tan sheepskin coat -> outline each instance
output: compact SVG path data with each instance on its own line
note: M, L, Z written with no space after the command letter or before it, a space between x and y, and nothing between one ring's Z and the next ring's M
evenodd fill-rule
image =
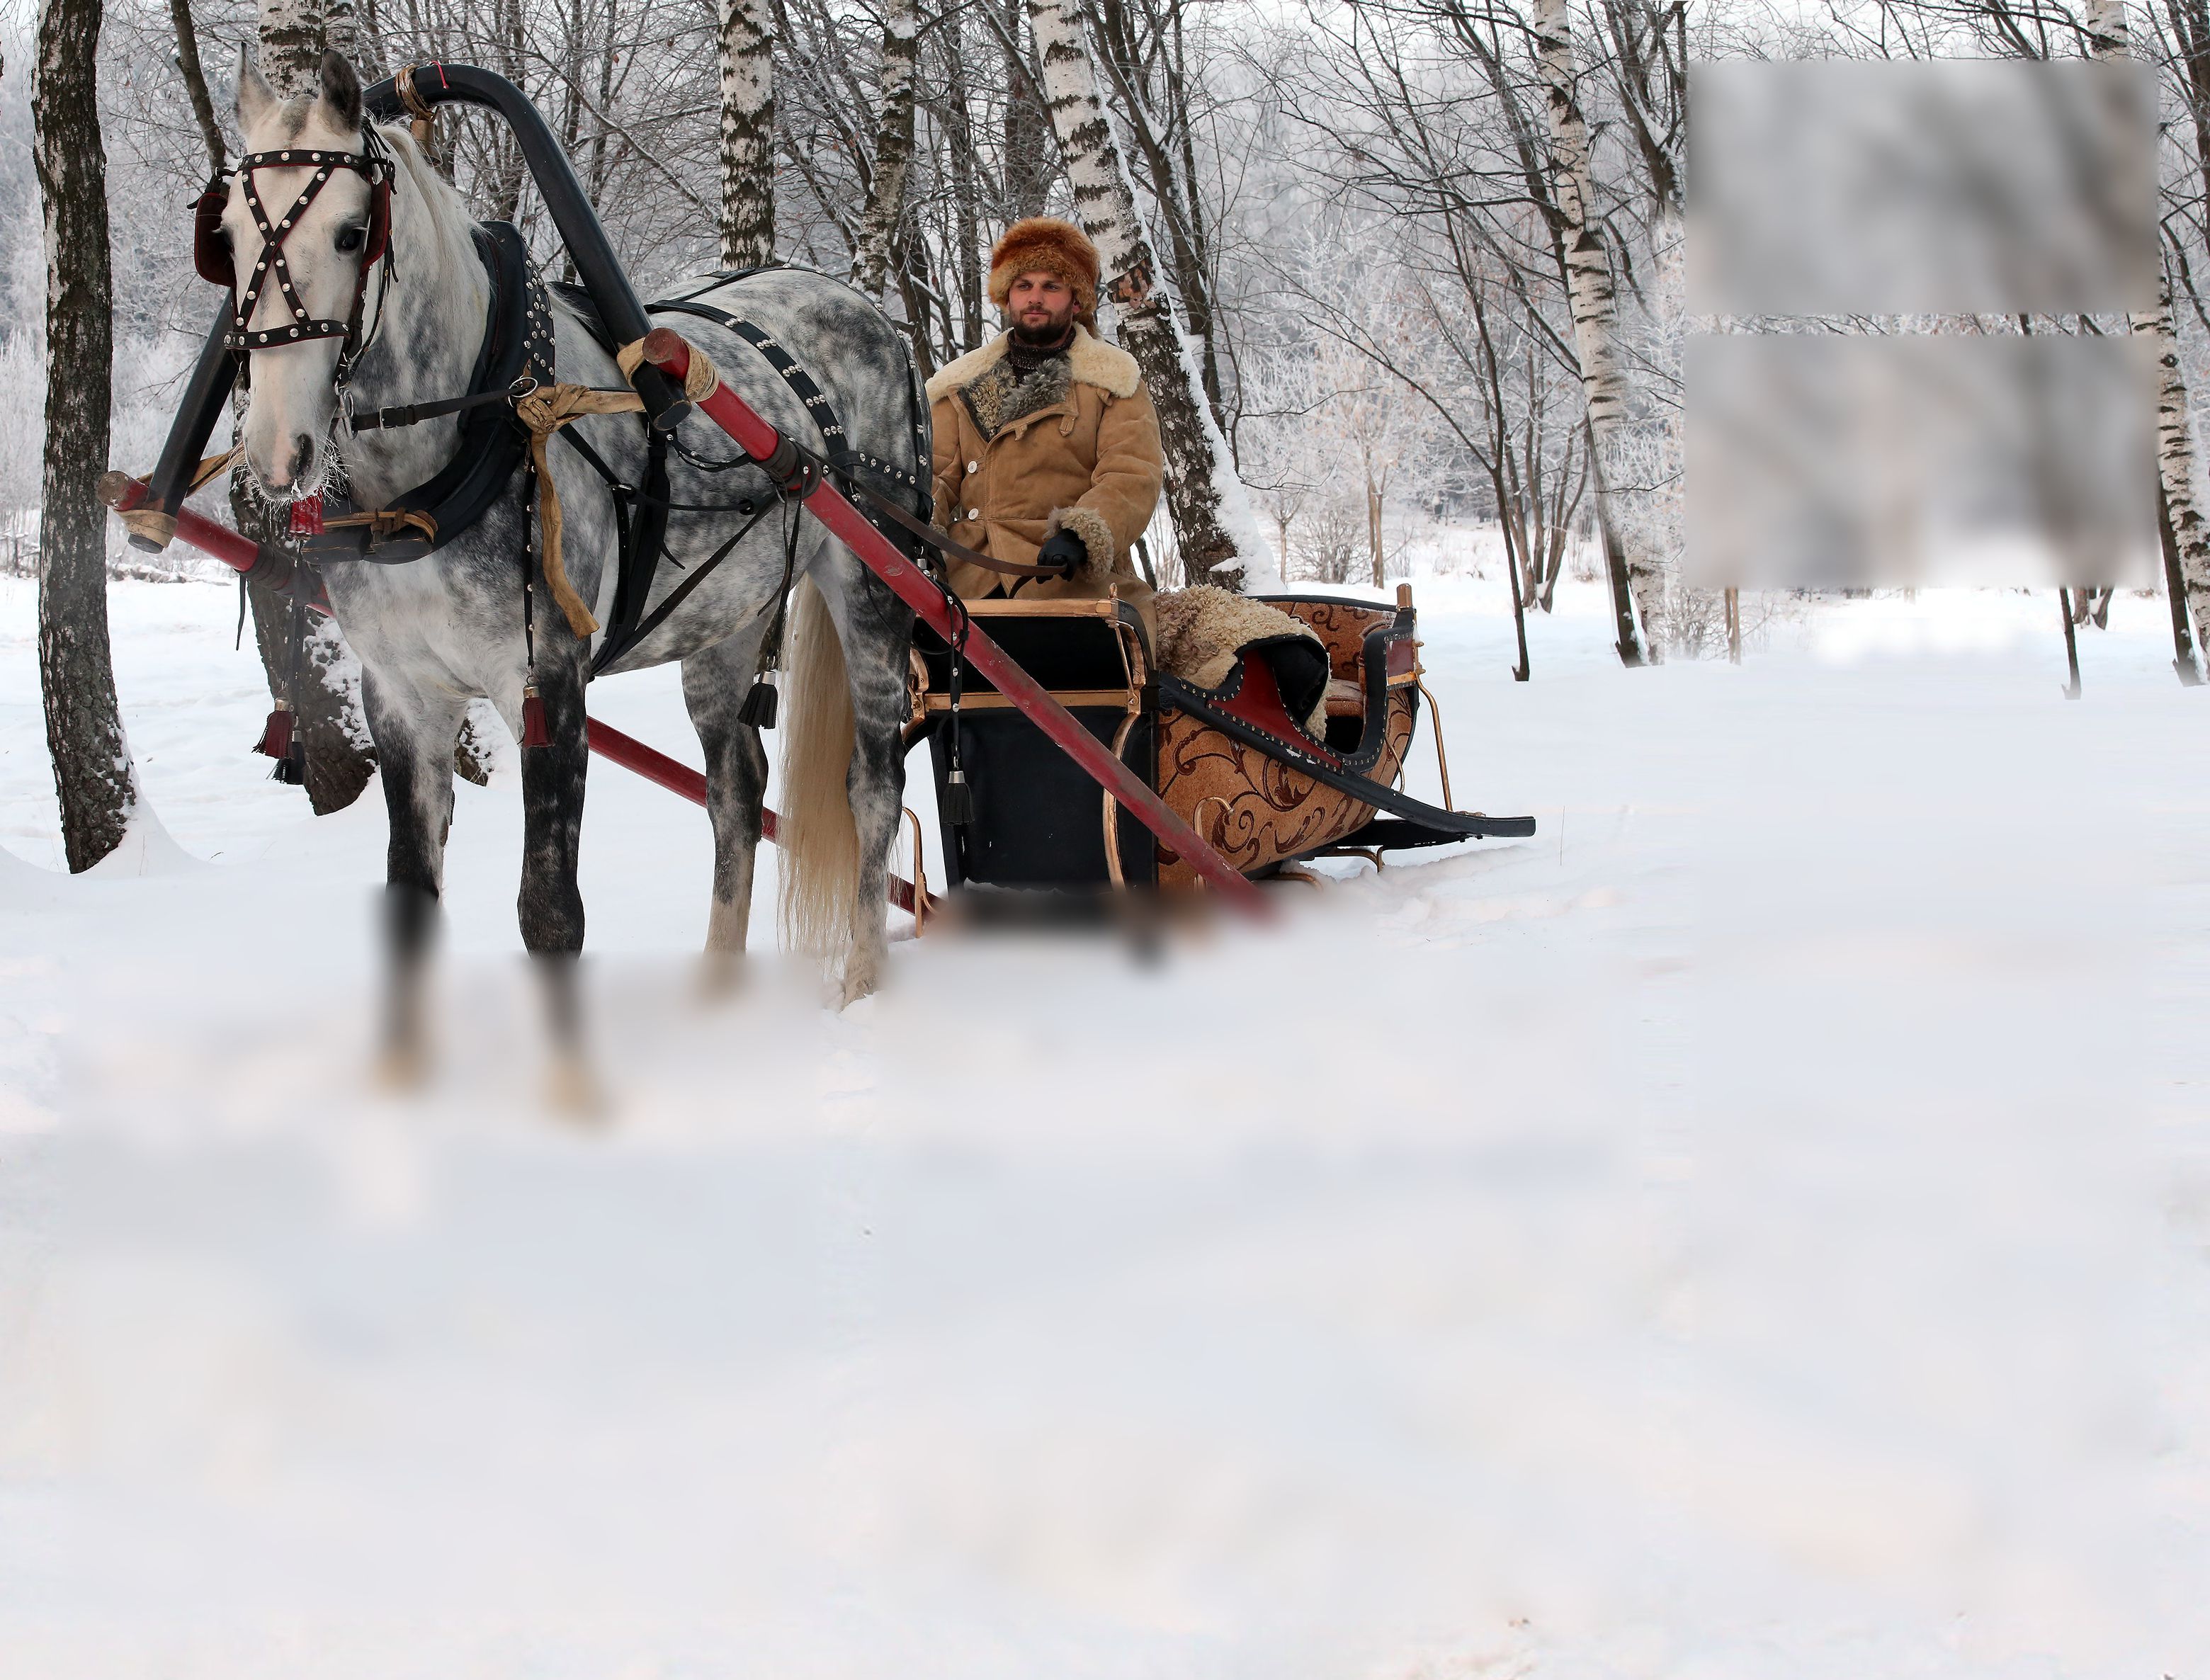
M1129 551L1152 517L1162 483L1162 454L1156 415L1133 358L1077 327L1066 396L1007 422L986 441L960 393L1005 359L1006 335L942 368L927 386L932 408L936 523L957 540L995 559L1033 565L1042 543L1063 528L1078 535L1089 553L1089 565L1068 577L1021 583L1019 598L1102 597L1111 583L1150 620L1150 593L1132 565ZM951 585L963 597L978 597L1016 581L954 559L950 565Z

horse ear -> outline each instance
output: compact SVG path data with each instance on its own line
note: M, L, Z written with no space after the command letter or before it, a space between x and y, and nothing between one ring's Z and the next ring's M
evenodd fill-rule
M334 50L326 51L321 64L322 101L334 126L343 133L362 127L363 106L362 89L356 70L347 57Z
M242 134L251 134L280 100L260 71L250 41L240 45L236 98L236 112Z

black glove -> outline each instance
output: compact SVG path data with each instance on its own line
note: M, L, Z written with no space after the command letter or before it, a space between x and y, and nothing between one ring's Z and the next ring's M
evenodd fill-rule
M1058 566L1066 574L1072 575L1089 564L1089 551L1082 539L1072 531L1061 530L1052 536L1043 544L1038 553L1036 564L1042 566Z

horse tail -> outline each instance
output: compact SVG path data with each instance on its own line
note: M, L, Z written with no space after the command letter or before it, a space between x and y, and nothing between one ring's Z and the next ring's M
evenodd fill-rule
M838 949L849 936L856 905L860 844L846 785L854 743L854 723L845 657L834 619L812 580L801 578L795 587L788 658L782 779L782 808L779 819L779 928L785 948L822 954Z

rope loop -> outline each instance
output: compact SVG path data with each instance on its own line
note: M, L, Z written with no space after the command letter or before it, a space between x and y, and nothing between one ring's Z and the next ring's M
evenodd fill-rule
M605 390L565 382L541 384L515 401L515 413L529 433L531 459L536 480L543 568L546 583L575 636L583 640L601 627L565 574L562 547L562 516L558 492L549 468L546 445L554 433L579 418L592 415L643 411L643 398L632 390Z
M721 386L718 369L703 349L686 340L691 354L684 384L685 399L695 404L702 402ZM637 368L645 360L643 339L622 346L617 354L617 363L625 380L633 380Z

